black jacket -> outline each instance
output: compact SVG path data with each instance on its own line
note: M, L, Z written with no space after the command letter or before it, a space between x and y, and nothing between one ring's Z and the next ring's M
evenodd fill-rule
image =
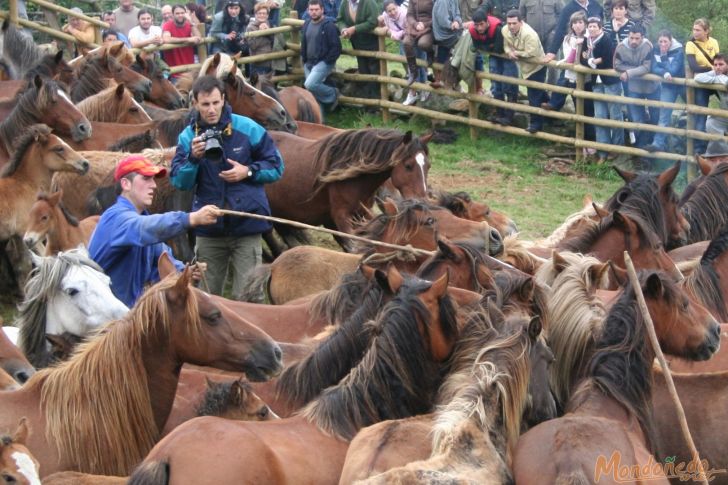
M307 42L306 33L311 20L306 20L301 32L301 57L304 65L314 65L323 60L326 64L335 64L341 53L341 44L339 31L335 22L330 18L324 17L322 21L323 23L320 30L318 41L316 48L316 57L312 59L307 58Z

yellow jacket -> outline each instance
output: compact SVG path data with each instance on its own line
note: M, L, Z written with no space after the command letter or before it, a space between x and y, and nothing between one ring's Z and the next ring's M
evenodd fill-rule
M92 24L83 20L79 20L80 24L79 28L76 29L72 29L69 24L64 25L62 30L71 35L78 40L77 49L79 54L84 55L92 49L91 43L93 45L95 38L95 30Z

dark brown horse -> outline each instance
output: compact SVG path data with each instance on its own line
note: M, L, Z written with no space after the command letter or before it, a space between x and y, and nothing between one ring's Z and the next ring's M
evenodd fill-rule
M699 301L711 311L715 318L722 322L728 322L728 227L724 227L723 232L713 239L703 254L698 265L686 278L683 286Z
M272 80L270 75L264 75L252 74L250 80L251 84L273 98L280 102L286 110L289 117L296 122L300 121L317 124L323 124L323 118L320 106L311 92L299 86L290 86L277 90Z
M450 192L440 192L437 195L437 205L447 209L457 216L466 219L476 221L484 221L488 222L490 226L498 230L503 238L510 235L515 235L518 231L516 224L505 214L494 210L486 203L474 201L470 195L466 192L448 193Z
M152 84L149 92L144 98L162 108L169 109L176 109L185 107L187 103L177 90L175 86L166 78L156 62L150 60L146 60L137 54L135 63L131 65L131 69L139 73L150 80Z
M728 162L723 162L713 166L708 174L701 177L686 190L686 194L681 201L680 211L690 224L688 243L694 243L715 238L728 224L728 214L726 210L728 206ZM690 189L689 198L687 195Z
M351 233L353 229L351 220L364 216L361 206L371 207L376 190L390 177L395 187L407 198L425 198L427 189L427 174L430 168L429 153L427 146L430 136L414 137L410 131L404 134L396 130L378 129L350 130L315 141L280 132L270 132L286 163L286 169L280 181L265 186L273 215L314 225L320 225L345 232ZM346 249L352 248L348 241L338 241Z
M149 96L152 86L152 81L141 74L124 65L109 53L104 55L91 57L77 69L75 81L71 85L71 98L74 102L78 102L109 87L109 81L125 84L140 100Z

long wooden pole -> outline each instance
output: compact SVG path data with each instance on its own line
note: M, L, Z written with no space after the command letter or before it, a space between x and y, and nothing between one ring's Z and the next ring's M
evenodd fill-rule
M629 278L634 290L638 305L644 321L651 345L661 367L668 389L668 391L674 403L683 436L688 444L692 457L698 468L700 480L704 485L708 484L698 451L692 438L687 422L683 407L681 403L674 384L670 370L661 349L651 317L642 292L638 277L635 270L633 263L627 251L624 251L624 258Z

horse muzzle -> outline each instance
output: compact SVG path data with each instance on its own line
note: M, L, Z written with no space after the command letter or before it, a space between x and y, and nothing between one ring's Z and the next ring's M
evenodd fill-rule
M40 234L33 232L26 232L22 239L24 243L28 249L33 249L37 245L40 240Z
M73 167L80 175L84 175L88 172L90 168L90 164L87 160L83 159L81 159L81 160L74 163Z
M92 127L89 121L84 118L84 120L76 124L71 134L74 142L80 142L91 137L92 133Z

